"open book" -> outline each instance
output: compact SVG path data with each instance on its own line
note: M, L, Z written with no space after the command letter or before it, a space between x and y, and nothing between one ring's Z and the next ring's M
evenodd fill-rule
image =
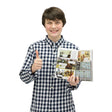
M58 54L56 68L56 72L55 77L60 78L66 79L70 76L74 75L75 77L79 76L80 80L83 81L92 81L93 77L92 63L93 57L92 59L93 55L93 51L91 50L77 50L73 49L59 48L58 50Z

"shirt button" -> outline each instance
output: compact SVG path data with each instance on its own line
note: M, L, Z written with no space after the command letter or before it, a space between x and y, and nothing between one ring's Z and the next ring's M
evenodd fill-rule
M55 77L55 73L53 73L52 77Z
M55 49L53 53L54 54L56 54Z
M52 78L56 77L55 76L55 74L53 74L49 77Z
M52 101L52 98L49 99Z
M55 66L55 63L52 63L52 66Z
M49 87L52 89L54 89L54 87Z

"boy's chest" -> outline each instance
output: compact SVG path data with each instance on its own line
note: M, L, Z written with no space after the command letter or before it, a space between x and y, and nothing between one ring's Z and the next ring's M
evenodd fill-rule
M38 48L39 56L42 60L43 62L43 66L48 68L52 66L56 66L57 59L58 49L56 46L51 46L53 47L47 46L45 46L43 47L39 49Z

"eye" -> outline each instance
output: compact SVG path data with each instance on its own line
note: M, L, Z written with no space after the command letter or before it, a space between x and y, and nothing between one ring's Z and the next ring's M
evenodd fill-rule
M60 24L59 20L58 22L57 20L56 24Z
M47 22L47 24L52 24L52 22Z

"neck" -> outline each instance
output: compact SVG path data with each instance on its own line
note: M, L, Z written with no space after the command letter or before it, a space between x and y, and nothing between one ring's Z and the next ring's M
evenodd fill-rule
M61 35L58 37L52 37L48 36L48 38L54 42L57 42L59 39L60 41Z

